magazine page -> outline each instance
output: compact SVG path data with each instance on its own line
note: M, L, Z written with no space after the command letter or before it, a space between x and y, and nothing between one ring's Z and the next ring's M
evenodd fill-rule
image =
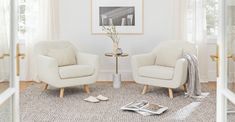
M122 107L121 110L132 111L134 111L144 116L154 115L158 115L163 113L164 112L169 108L167 107L165 107L157 104L151 103L150 103L147 101L143 100L139 102L132 102Z
M149 102L143 100L139 102L132 102L126 105L121 108L123 110L128 110L137 111L147 105L148 103Z
M140 111L135 111L138 113L144 116L149 116L154 114L147 112L139 110Z
M160 114L167 110L168 108L169 107L165 107L157 104L150 103L148 104L139 110L142 111L147 112L153 114Z

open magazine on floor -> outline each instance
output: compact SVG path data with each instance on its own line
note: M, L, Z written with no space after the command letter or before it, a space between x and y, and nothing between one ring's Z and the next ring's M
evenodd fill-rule
M121 106L121 110L128 111L132 111L136 112L145 116L152 115L159 115L166 111L168 108L169 107L162 106L158 104L153 103L149 103L148 101L143 100L141 101L132 102L122 107Z

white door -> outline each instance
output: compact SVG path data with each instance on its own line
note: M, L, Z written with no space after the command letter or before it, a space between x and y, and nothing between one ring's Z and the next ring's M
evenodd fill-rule
M217 84L217 121L220 122L231 122L235 120L235 77L235 64L234 66L235 58L235 0L220 0L220 8L221 12L220 17L220 36L218 40L219 50L220 48L219 55L220 58L219 63L220 65L219 76Z
M17 67L19 67L17 61L19 61L19 57L20 57L17 46L16 36L17 30L17 8L17 0L0 0L0 122L19 122L19 79L17 75L18 73Z

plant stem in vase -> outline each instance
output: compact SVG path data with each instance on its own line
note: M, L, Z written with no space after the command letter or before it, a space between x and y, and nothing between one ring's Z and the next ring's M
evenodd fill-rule
M118 47L118 43L113 43L113 54L116 54L117 52Z
M112 40L113 44L113 54L115 54L116 56L119 46L118 48L119 44L118 46L119 42L120 38L119 39L118 33L115 26L112 25L107 27L103 26L103 29L102 30L107 33L105 34Z

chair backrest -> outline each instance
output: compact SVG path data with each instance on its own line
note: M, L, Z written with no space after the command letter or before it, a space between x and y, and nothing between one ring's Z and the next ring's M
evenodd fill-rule
M172 67L176 66L175 65L177 60L183 56L183 53L188 53L193 54L197 56L197 52L196 47L194 44L188 42L178 41L165 41L167 42L163 42L156 47L152 52L155 57L156 55L156 59L155 64L160 65Z
M53 49L60 49L68 47L72 47L74 50L75 52L76 50L76 48L68 41L42 41L38 43L34 46L34 51L36 54L47 55L48 50Z
M161 48L169 47L170 48L173 50L175 49L182 48L183 50L183 52L185 52L196 55L197 57L197 52L196 45L192 43L184 41L178 41L174 40L172 41L168 41L160 43L155 49L154 47L153 53L158 52L156 51L161 50Z

